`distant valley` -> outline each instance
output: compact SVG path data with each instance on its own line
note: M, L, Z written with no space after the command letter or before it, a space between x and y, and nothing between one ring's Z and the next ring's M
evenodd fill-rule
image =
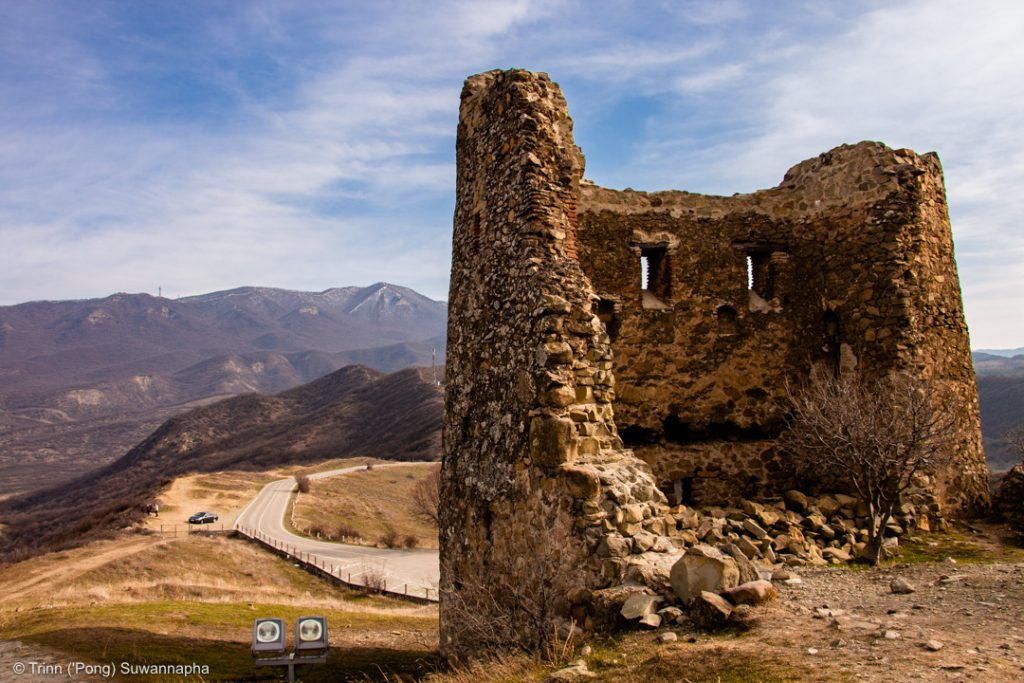
M93 300L28 303L0 308L0 495L27 491L82 474L125 453L170 416L223 398L251 392L271 393L295 387L354 363L387 372L410 366L429 366L436 348L438 364L443 363L446 305L394 284L379 283L365 288L345 287L317 293L250 287L173 300L142 294L120 294Z

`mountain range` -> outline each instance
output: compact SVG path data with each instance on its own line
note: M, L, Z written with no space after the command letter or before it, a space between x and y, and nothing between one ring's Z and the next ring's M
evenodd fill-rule
M273 393L308 382L354 362L383 371L432 363L435 348L442 364L447 305L394 284L380 283L367 287L343 287L312 293L261 287L247 287L172 300L143 294L117 294L101 299L27 303L0 308L0 495L31 490L46 482L75 477L124 453L170 416L230 396L252 392ZM44 466L47 478L38 477Z
M0 559L14 559L46 550L76 545L132 524L144 515L143 507L174 479L182 474L236 469L263 470L290 464L311 464L333 458L365 456L397 460L433 460L440 457L440 432L443 410L442 392L428 369L407 369L388 374L353 364L317 380L275 395L248 394L227 399L172 417L122 457L75 480L0 502L0 524L5 530Z
M1008 356L976 351L973 356L978 388L982 423L982 431L986 458L992 471L1005 471L1021 460L1020 456L1009 448L1002 437L1008 430L1024 427L1024 353Z

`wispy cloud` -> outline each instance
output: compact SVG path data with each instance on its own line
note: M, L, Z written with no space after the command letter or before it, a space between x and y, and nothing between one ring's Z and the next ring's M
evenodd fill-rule
M1003 311L1019 304L1024 272L1024 235L1016 229L1024 199L1016 190L1024 174L1024 9L1015 2L962 3L934 0L899 3L742 2L476 1L305 4L258 0L244 3L10 3L0 8L0 97L10 105L0 112L0 296L3 302L104 294L116 290L156 290L185 294L247 283L312 288L392 279L440 298L446 296L458 93L465 75L490 68L517 66L547 71L565 87L588 161L588 175L604 184L728 193L776 184L788 166L844 142L869 139L941 153L945 165L963 283L976 343L988 346L1021 344L1024 326Z

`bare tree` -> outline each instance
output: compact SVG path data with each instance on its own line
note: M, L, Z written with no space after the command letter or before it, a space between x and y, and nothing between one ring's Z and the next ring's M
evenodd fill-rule
M297 488L300 493L309 493L310 489L311 483L309 476L305 475L299 475L295 477L297 484Z
M1003 441L1008 445L1011 450L1024 460L1024 425L1020 425L1004 433L1002 437Z
M952 393L937 383L901 374L868 383L855 374L845 373L838 377L824 371L816 371L803 389L790 395L792 413L782 443L804 473L818 479L845 485L857 493L869 506L868 546L863 558L876 565L882 556L884 531L903 495L914 483L917 475L931 473L950 460L959 404Z
M1024 536L1024 425L1020 425L1003 434L1002 439L1023 461L1013 467L1000 478L993 492L992 499L993 509L995 513L1006 521L1010 528Z
M440 466L432 469L428 476L420 480L414 487L412 493L413 512L426 521L432 522L436 527L439 523L440 483Z

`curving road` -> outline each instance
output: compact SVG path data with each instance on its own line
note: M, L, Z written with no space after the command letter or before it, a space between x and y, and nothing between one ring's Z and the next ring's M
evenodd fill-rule
M294 477L275 481L265 486L247 507L239 514L234 527L239 532L282 550L296 558L313 564L352 584L363 585L378 583L382 578L388 591L436 600L439 577L438 551L434 549L385 549L321 541L293 534L285 528L284 521L291 496L297 485ZM319 479L341 475L365 469L365 465L314 473L309 479ZM374 464L375 468L409 465L413 463L403 462L390 464Z

